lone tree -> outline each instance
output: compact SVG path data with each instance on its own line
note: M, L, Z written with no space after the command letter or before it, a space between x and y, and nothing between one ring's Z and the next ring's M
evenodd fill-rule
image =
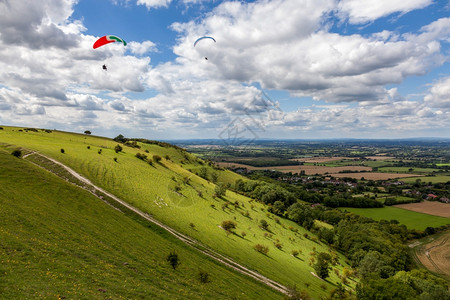
M175 252L171 252L167 257L167 260L169 263L173 268L175 270L178 266L180 264L178 256Z
M118 153L122 151L124 149L118 144L117 144L114 149L116 153Z
M120 134L112 140L114 140L114 141L123 143L126 142L126 138L121 134Z
M331 268L330 265L331 259L331 255L327 253L323 252L320 252L317 256L317 261L313 266L313 267L316 272L316 273L320 278L325 279L329 276L329 272Z
M267 221L263 219L261 219L260 222L260 227L264 230L268 230L269 225Z
M224 220L226 221L222 221L221 226L222 228L228 232L232 232L232 230L236 228L236 222L235 222L231 220Z
M83 132L86 134L89 135L91 134L91 131L87 130Z
M216 197L223 198L221 197L225 196L226 192L226 188L225 184L222 183L218 183L220 184L216 185L215 189L215 193Z

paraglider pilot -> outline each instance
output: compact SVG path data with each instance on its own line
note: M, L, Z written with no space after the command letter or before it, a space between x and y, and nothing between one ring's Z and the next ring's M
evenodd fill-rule
M107 71L107 66L104 64L102 68L103 68L103 70Z

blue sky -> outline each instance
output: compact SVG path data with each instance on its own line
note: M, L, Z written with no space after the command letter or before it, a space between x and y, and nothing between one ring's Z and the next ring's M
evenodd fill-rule
M249 1L167 0L47 0L32 2L23 0L2 0L0 6L0 125L29 126L81 132L89 129L95 134L113 137L117 135L155 139L216 138L375 138L450 137L450 2L433 0L271 0ZM128 42L126 48L116 42L94 50L91 45L102 35L117 35ZM193 41L204 35L213 36L217 42L206 40L193 48ZM107 71L102 70L103 63L109 67Z

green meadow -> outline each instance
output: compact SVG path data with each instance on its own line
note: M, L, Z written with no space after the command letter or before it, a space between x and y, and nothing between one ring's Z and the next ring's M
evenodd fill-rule
M428 227L438 227L444 225L450 224L450 219L448 218L430 215L422 213L416 212L394 207L386 206L381 208L341 208L344 210L367 217L371 218L375 220L385 220L389 221L394 219L405 225L409 228L413 229L424 230Z
M422 174L426 174L439 171L439 169L429 168L419 168L401 167L382 167L378 169L379 172L396 173L403 173Z
M156 226L129 216L111 207L89 193L26 161L10 155L11 147L2 146L0 150L0 288L0 299L107 299L231 299L279 299L283 297L264 285L222 266L184 244ZM180 257L180 265L175 271L166 261L167 255L173 251ZM199 271L206 271L209 275L209 282L200 284Z
M427 182L425 183L431 182L432 184L437 183L445 183L450 181L450 175L447 174L445 175L428 176L420 177L402 178L401 181L403 181L407 183L412 183L417 182L415 181L419 179L423 182Z
M24 148L30 151L38 151L67 165L87 178L92 182L177 230L196 239L205 245L225 255L270 278L288 286L296 285L299 290L303 290L316 299L324 296L341 281L333 271L326 282L312 275L313 269L309 263L312 252L328 252L330 248L317 240L315 236L293 222L279 218L268 212L264 205L238 194L228 191L223 198L214 197L216 185L211 181L215 176L218 183L234 183L240 176L232 172L213 168L193 155L173 147L162 147L158 145L140 143L141 149L123 146L123 151L118 153L113 150L118 143L106 138L54 131L50 133L42 131L18 131L18 128L5 127L0 132L0 142ZM135 157L137 153L144 154L151 159L155 154L163 158L159 163L155 162L151 165ZM234 221L237 225L233 234L229 234L221 228L221 223L226 220ZM270 248L266 256L254 250L256 243ZM343 256L339 254L340 265L334 267L339 273L347 265ZM263 230L258 226L263 219L269 223L268 230ZM206 169L207 180L196 175L202 168ZM291 255L292 250L300 251L300 255L296 258ZM351 281L347 288L354 287L355 282ZM304 238L306 232L311 238Z

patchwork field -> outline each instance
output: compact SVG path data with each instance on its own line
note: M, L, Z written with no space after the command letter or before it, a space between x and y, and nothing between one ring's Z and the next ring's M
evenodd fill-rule
M249 170L275 170L286 173L290 172L295 173L299 173L304 170L306 175L324 174L328 174L346 171L352 171L357 172L364 171L368 172L372 170L372 167L358 166L352 166L330 167L324 166L302 165L283 166L263 167L255 167L243 164L235 163L223 162L219 162L218 165L222 167L231 168L246 168Z
M395 205L395 207L412 211L443 217L450 218L450 204L434 201L422 201L424 202Z
M334 161L345 160L354 160L354 158L350 157L314 157L310 158L302 158L290 159L294 161L313 163L321 163Z

